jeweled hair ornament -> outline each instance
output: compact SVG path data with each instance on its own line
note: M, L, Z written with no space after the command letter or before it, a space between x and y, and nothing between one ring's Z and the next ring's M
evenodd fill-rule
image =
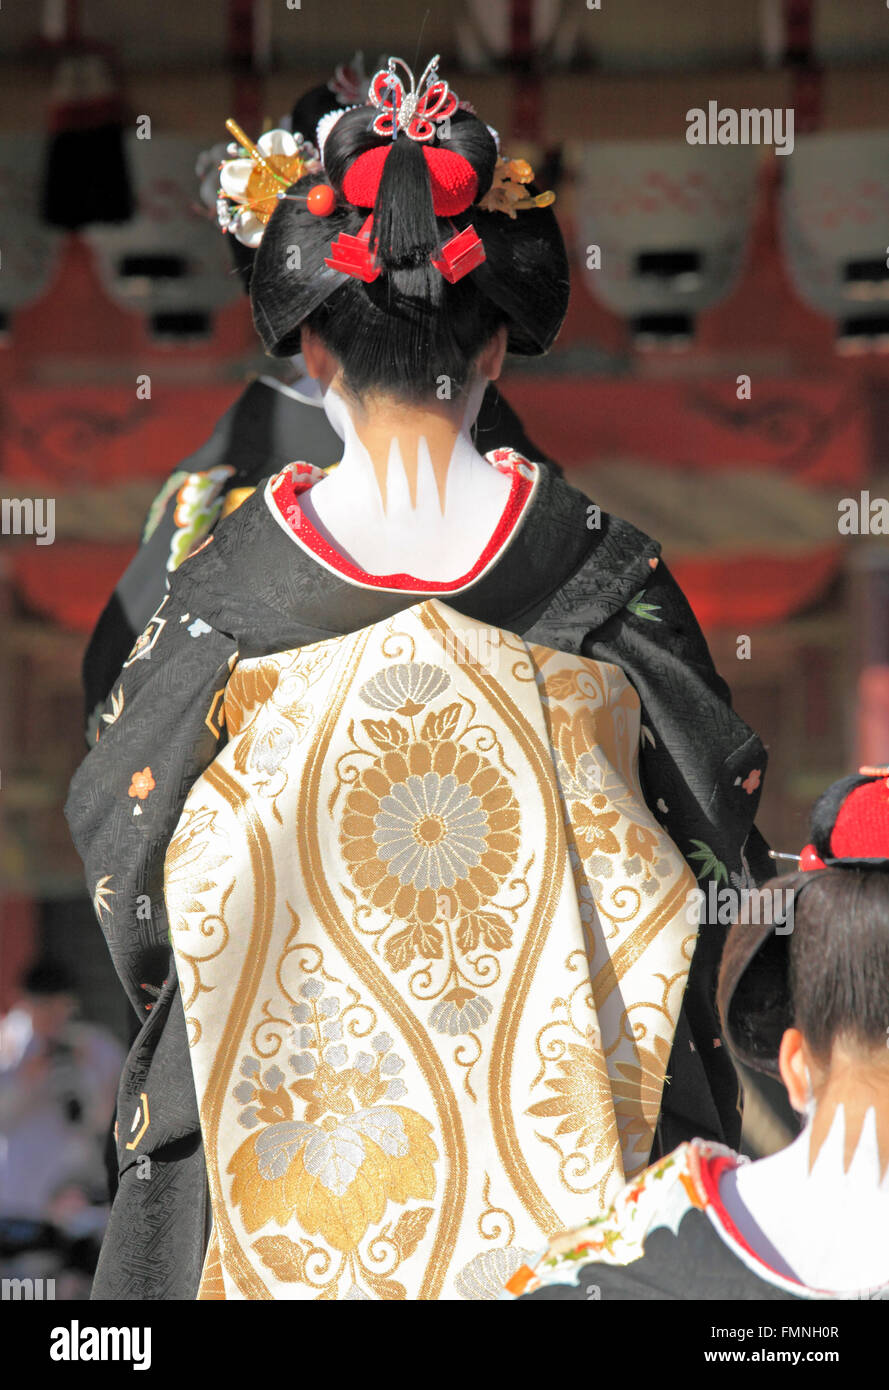
M378 108L380 113L374 120L373 129L378 135L395 138L400 131L413 140L424 142L432 139L436 132L436 126L455 113L458 107L458 99L449 86L438 74L439 55L435 55L427 65L417 83L411 70L403 60L390 56L386 69L379 70L372 79L368 97L370 104ZM399 69L410 85L407 89Z
M217 217L220 227L250 249L257 249L266 226L279 201L288 196L286 190L305 175L321 170L317 150L298 132L292 134L282 129L268 131L253 143L234 119L228 118L226 127L238 143L227 148L232 157L220 163Z

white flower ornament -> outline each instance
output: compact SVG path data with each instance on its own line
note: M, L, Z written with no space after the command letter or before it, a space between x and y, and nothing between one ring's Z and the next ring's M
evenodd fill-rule
M221 227L250 249L258 247L268 222L279 201L286 196L286 189L306 174L317 171L321 168L316 149L298 133L293 134L282 129L269 130L254 144L231 118L226 124L238 143L227 148L235 157L224 160L219 169L220 190L217 202L217 218Z

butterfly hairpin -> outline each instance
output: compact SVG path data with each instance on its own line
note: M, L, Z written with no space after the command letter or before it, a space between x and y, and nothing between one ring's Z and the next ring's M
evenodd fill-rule
M411 70L400 58L390 58L386 69L379 70L373 77L368 94L369 102L381 111L372 124L377 134L394 138L401 131L415 141L428 141L434 136L437 124L454 114L459 101L446 82L438 76L439 55L435 55L426 67L417 83ZM404 73L410 89L399 74L398 68Z

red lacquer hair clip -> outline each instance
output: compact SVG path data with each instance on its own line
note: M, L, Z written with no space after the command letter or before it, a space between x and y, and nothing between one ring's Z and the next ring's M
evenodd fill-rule
M374 281L381 273L369 245L373 217L369 214L356 237L346 233L340 233L331 244L331 256L325 259L325 264L330 268L368 283Z
M443 244L440 259L431 259L431 264L451 283L455 283L480 265L486 258L484 247L474 228L470 225Z

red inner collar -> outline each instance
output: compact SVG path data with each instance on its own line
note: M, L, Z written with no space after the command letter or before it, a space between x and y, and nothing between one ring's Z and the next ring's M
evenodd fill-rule
M777 1271L751 1246L741 1233L726 1209L719 1195L719 1183L724 1173L730 1169L735 1169L738 1165L734 1158L726 1155L715 1155L709 1158L699 1155L700 1179L710 1205L719 1223L730 1237L750 1256L761 1266L771 1274L792 1283L800 1283Z
M489 462L500 471L511 476L512 484L505 506L492 535L471 569L456 579L449 581L429 581L403 572L374 576L348 560L323 537L305 515L299 504L299 497L325 475L321 470L302 463L288 465L271 483L267 499L286 527L300 543L326 565L345 577L364 586L428 593L441 593L459 590L477 578L511 539L526 508L535 484L536 474L534 467L514 450L499 449L485 455Z

